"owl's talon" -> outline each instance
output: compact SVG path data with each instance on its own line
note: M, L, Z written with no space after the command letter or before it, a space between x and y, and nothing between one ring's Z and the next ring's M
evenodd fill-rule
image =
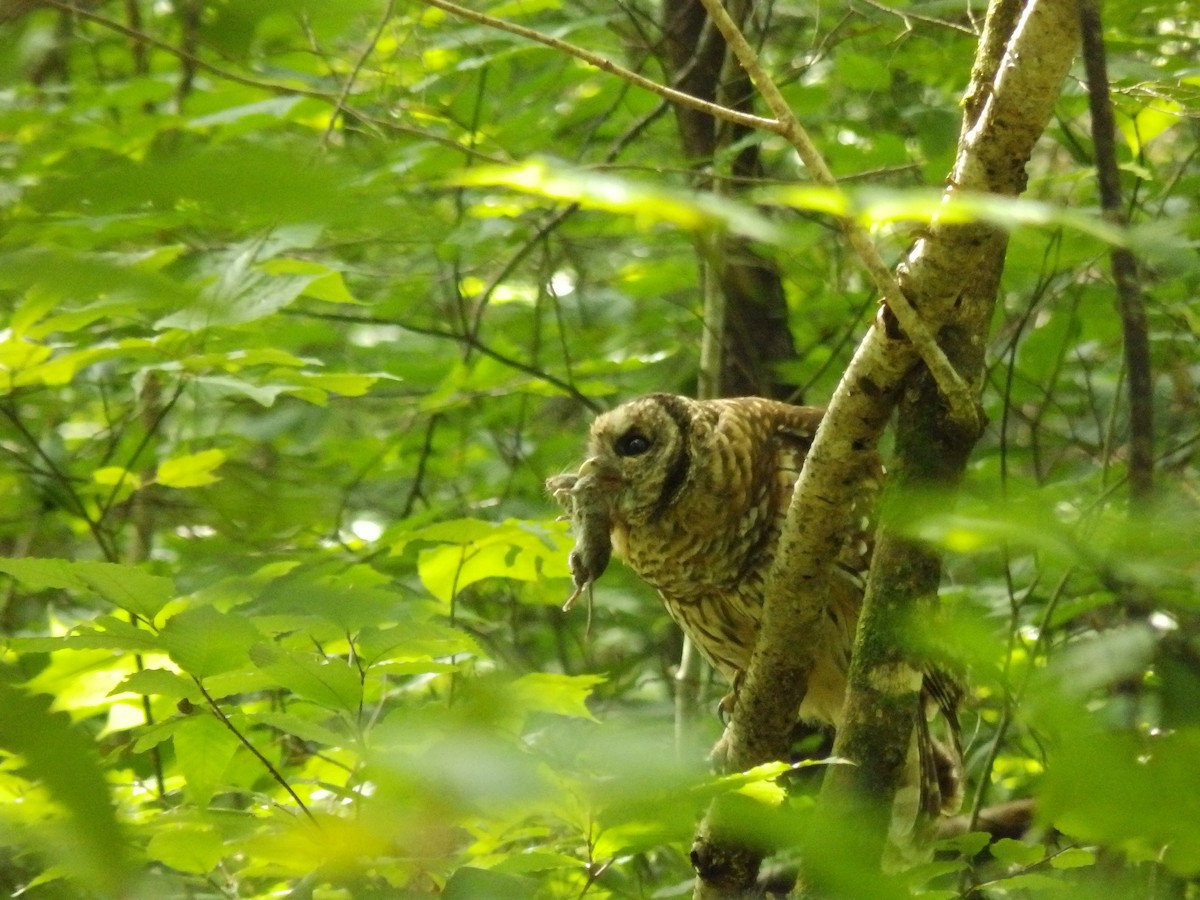
M739 671L734 674L731 682L730 689L721 699L718 703L718 716L723 725L728 725L737 702L740 689L744 676L743 672Z
M736 693L732 691L723 696L717 705L717 712L719 720L723 726L728 726L736 703Z

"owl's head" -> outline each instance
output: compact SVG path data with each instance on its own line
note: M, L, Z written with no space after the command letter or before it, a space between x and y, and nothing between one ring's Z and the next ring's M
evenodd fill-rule
M664 513L687 482L692 463L690 451L696 404L686 398L667 394L652 394L626 403L598 417L591 427L588 445L589 460L584 466L595 472L604 483L611 483L613 511L618 518L626 521L652 519Z

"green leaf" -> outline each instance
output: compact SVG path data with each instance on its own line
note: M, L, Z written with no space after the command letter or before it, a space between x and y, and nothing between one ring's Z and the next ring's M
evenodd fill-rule
M201 714L190 717L175 729L172 736L175 752L176 763L184 778L189 799L200 808L205 808L223 782L224 773L241 743L229 729L210 714Z
M507 873L472 867L463 867L453 873L441 894L442 900L478 900L485 897L491 900L526 900L538 893L539 882L535 879Z
M247 722L266 726L295 736L301 739L327 748L340 747L349 743L347 736L297 714L274 712L265 712L246 717ZM329 718L322 708L319 712L323 718ZM300 704L292 704L294 710Z
M960 857L949 860L933 860L929 862L917 864L905 871L905 881L912 887L921 886L935 879L940 879L942 884L946 883L945 876L965 870L968 864L964 858ZM921 891L919 895L923 900L934 900L938 892L929 891ZM951 891L949 897L959 897L958 891Z
M327 392L349 397L363 396L383 377L388 378L392 376L373 374L303 372L296 375L297 381L304 386L317 388L323 393Z
M86 561L73 564L80 581L110 602L130 612L152 621L157 614L175 595L174 585L171 579L152 575L137 567L102 562Z
M129 653L148 653L162 648L157 636L152 632L111 617L102 616L95 619L95 625L103 625L103 629L82 625L69 634L52 637L14 637L8 642L8 646L20 653L54 653L60 650L124 650Z
M109 487L120 486L126 489L126 493L139 489L141 485L141 479L137 474L119 466L108 466L95 469L92 473L92 480L98 485Z
M132 674L120 682L110 693L115 694L123 692L129 692L153 696L159 696L176 701L186 698L193 701L199 701L201 695L193 682L175 672L160 668L147 668Z
M275 645L263 643L252 648L250 654L255 664L276 679L280 685L300 696L328 708L354 714L359 711L362 700L362 688L360 676L346 661L337 658L319 659L312 656L283 649Z
M203 875L213 869L219 864L223 854L223 839L214 827L196 824L156 826L146 848L147 857L178 871Z
M1129 242L1129 234L1105 220L1097 210L1079 210L1027 199L963 193L956 193L948 201L941 189L921 188L904 190L880 188L864 188L852 191L807 185L765 189L754 194L762 202L833 215L855 217L867 225L875 226L901 222L987 222L1006 229L1029 228L1068 228L1111 245L1123 246Z
M263 263L261 267L264 272L273 275L308 275L313 277L304 290L305 295L331 303L344 304L356 304L360 302L348 290L341 272L334 270L329 267L313 261L289 258L279 258Z
M1133 116L1116 114L1116 124L1129 145L1131 154L1135 159L1141 156L1145 146L1157 137L1184 121L1183 108L1179 103L1165 98L1156 98L1154 102L1143 107Z
M152 575L137 567L97 561L74 562L69 560L28 558L0 559L0 571L10 574L32 590L38 591L53 588L69 590L90 590L110 602L150 621L175 594L172 579Z
M161 642L176 664L187 673L201 679L250 665L250 648L263 640L263 636L251 621L245 617L220 612L210 606L198 606L179 613L168 620L160 632Z
M127 362L138 358L151 359L158 355L152 341L129 339L110 346L90 347L79 351L60 353L35 365L26 365L16 372L9 386L25 386L42 385L52 387L59 387L69 384L79 372L104 361L118 359Z
M532 711L546 712L596 721L585 702L596 685L606 680L602 675L579 675L575 676L552 673L529 673L516 680L511 687L515 703L520 707Z
M62 650L84 650L95 649L116 650L143 653L162 649L158 636L152 632L111 616L99 616L89 625L82 625L66 635L49 637L13 638L8 642L10 647L19 652L54 652Z
M478 658L487 657L475 640L465 632L436 619L422 622L412 621L387 629L364 628L355 644L360 660L372 667L399 661L404 663L421 664L427 661L431 668L411 671L441 671L433 661L465 653Z
M751 207L710 194L692 193L664 188L661 183L649 184L575 168L546 160L537 160L514 166L477 167L457 177L456 184L478 186L489 185L509 187L547 198L577 203L585 207L632 215L639 223L667 223L689 231L726 229L750 238L770 243L782 242L782 229Z
M305 98L294 96L278 96L259 101L223 108L216 112L198 116L189 121L189 127L199 129L220 125L225 125L237 122L246 117L267 117L271 119L285 118L298 104L305 102Z
M253 608L256 612L276 616L314 617L336 624L342 633L358 631L370 625L396 621L398 609L405 620L413 615L410 593L397 590L384 578L364 567L329 574L325 566L316 569L299 568L275 579L263 589Z
M1094 851L1085 848L1075 847L1066 849L1050 858L1050 866L1056 869L1068 869L1092 866L1096 861L1096 855Z
M296 386L285 384L263 384L227 375L200 376L194 380L197 385L209 389L218 396L225 396L231 394L244 396L264 407L271 407L281 394L290 394L297 390Z
M161 274L129 265L127 261L101 254L83 253L56 247L38 247L21 249L0 254L0 289L26 291L35 285L45 295L60 298L92 298L107 295L114 296L125 302L134 301L148 309L158 309L170 301L184 307L195 300L194 290Z
M40 781L67 813L70 828L52 841L52 851L69 871L92 889L109 896L123 896L132 886L126 836L115 814L92 740L75 729L65 714L50 712L51 698L43 695L32 696L0 679L0 747L20 756L29 775Z
M75 564L68 560L32 558L14 559L0 558L0 570L14 577L30 590L39 591L50 589L72 589L83 587L74 570Z
M154 324L161 329L176 328L188 331L197 331L209 328L248 323L264 318L289 305L302 295L314 278L310 276L293 276L271 277L259 272L242 271L235 267L229 272L218 286L205 293L200 300L177 312L163 318Z
M986 832L970 832L938 842L938 847L956 851L964 857L972 858L984 849L991 840L991 835Z
M218 449L211 449L171 458L159 464L155 478L157 483L166 487L181 488L197 487L213 483L220 479L212 473L227 459L225 453Z
M171 739L175 731L190 720L184 717L175 717L155 724L138 728L134 730L135 739L132 748L134 753L142 754L155 747L167 740Z
M517 520L495 523L465 519L440 523L407 536L399 547L414 539L449 541L446 545L423 550L418 556L418 572L424 585L435 597L446 602L465 587L486 578L502 577L534 582L544 577L544 566L551 561L558 561L565 555L553 536L538 524Z
M559 869L574 871L579 870L580 860L567 854L540 850L530 850L504 856L497 864L491 867L489 871L516 874L535 872L544 872Z
M991 845L989 850L994 859L1002 863L1020 867L1030 866L1041 861L1046 856L1046 847L1041 844L1032 844L1008 838L1002 838Z
M1001 879L996 882L997 887L1002 886L1006 891L1027 888L1036 891L1049 893L1053 896L1052 892L1061 891L1068 886L1061 879L1039 872L1028 872Z

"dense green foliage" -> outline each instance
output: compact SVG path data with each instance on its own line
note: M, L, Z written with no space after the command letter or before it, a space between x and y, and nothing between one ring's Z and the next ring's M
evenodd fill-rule
M32 896L395 896L443 890L447 897L674 896L691 890L687 851L697 815L715 793L740 790L758 804L753 822L803 840L804 798L784 802L768 772L714 781L703 760L717 721L677 745L670 676L679 639L652 594L615 566L597 589L595 613L564 612L569 537L541 483L577 460L590 412L646 390L694 391L701 327L693 233L726 226L760 239L785 273L798 355L785 374L810 403L825 398L875 309L869 288L822 214L691 199L672 119L656 98L556 50L413 3L130 2L70 13L58 4L12 4L0 40L0 309L0 890ZM1197 393L1200 272L1198 9L1185 2L1113 6L1107 26L1133 244L1144 261L1157 392L1159 506L1139 520L1126 509L1123 340L1107 270L1081 85L1071 80L1032 171L1031 204L995 213L1014 227L984 400L991 423L955 513L940 499L903 505L913 532L948 549L944 624L971 673L968 804L1037 796L1038 831L979 856L970 834L909 887L950 898L981 882L984 895L1182 896L1200 871L1200 544ZM966 4L801 3L765 5L767 62L892 259L913 239L931 194L950 168L980 11ZM489 2L490 11L658 76L652 3ZM804 179L785 144L761 138L774 185ZM871 880L862 889L900 896L910 888Z

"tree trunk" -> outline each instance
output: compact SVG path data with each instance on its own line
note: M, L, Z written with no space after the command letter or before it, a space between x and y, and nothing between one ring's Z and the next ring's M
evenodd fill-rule
M702 265L719 286L724 302L724 314L719 323L720 375L711 396L759 395L784 399L792 390L775 376L773 365L794 358L795 349L788 323L787 301L778 266L744 239L730 235L721 241L701 245ZM663 63L672 86L694 96L744 112L753 112L754 91L746 74L729 55L725 39L711 23L699 0L666 0L663 4ZM742 148L726 165L720 159L722 151L740 141L747 134L747 127L721 122L704 112L676 105L675 110L684 153L697 172L701 186L720 192L763 175L757 143ZM735 0L727 5L731 16L742 26L752 7L750 0Z

